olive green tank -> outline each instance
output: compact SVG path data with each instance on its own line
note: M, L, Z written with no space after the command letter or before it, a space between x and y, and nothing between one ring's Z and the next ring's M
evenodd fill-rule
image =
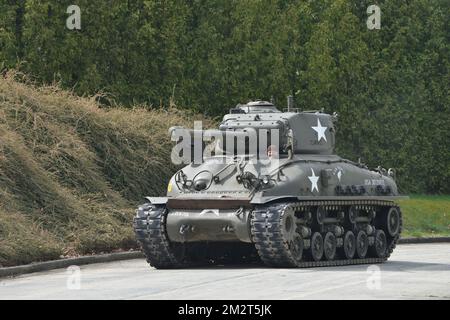
M180 169L168 182L167 194L163 197L146 197L147 202L138 207L134 223L135 233L149 264L157 268L180 268L204 264L262 263L275 267L310 267L381 263L389 258L401 233L402 223L401 211L394 201L400 198L393 169L386 170L380 167L370 171L364 164L344 159L334 153L337 114L332 115L317 111L300 111L290 108L282 112L271 103L263 101L253 101L230 110L216 130L186 129L176 126L169 130L175 146L171 161L183 160L189 164ZM180 147L186 148L180 153Z

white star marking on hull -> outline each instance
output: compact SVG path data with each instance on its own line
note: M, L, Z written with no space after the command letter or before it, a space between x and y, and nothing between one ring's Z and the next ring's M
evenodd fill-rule
M322 138L326 141L327 143L327 141L326 137L325 132L328 128L329 127L323 127L321 124L319 119L317 119L317 126L312 126L312 129L316 131L318 136L317 138L319 142Z
M316 176L314 171L311 167L312 175L313 176L308 176L309 181L310 179L311 185L311 192L314 192L314 190L318 190L316 191L319 192L318 185L319 176Z

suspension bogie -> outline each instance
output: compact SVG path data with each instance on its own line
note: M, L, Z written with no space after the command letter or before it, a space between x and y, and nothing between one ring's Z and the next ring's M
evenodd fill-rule
M267 262L271 258L259 252L265 262L271 265L299 266L303 264L308 265L326 265L332 263L344 264L363 263L375 263L384 261L392 250L398 238L400 216L398 207L386 202L378 204L358 204L356 200L354 204L313 205L299 203L288 205L293 213L298 237L295 243L301 242L302 253L300 257L297 249L295 258L289 250L290 242L285 243L286 255L289 261ZM283 209L278 209L278 215L283 216ZM258 242L258 238L254 236L253 241ZM283 243L283 238L277 240ZM391 237L390 232L396 235ZM266 240L263 245L268 245ZM273 217L278 216L274 212ZM297 243L296 248L300 247ZM279 260L279 251L277 255Z

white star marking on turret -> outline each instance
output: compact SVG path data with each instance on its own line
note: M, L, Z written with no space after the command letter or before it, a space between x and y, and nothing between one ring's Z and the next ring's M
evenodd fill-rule
M309 181L310 179L311 185L311 192L314 192L312 191L317 190L317 192L319 192L318 185L319 176L315 176L315 173L313 169L311 167L312 175L313 176L308 176Z
M312 126L312 129L316 131L318 136L318 140L319 142L322 138L326 141L327 141L326 137L325 132L328 128L329 127L323 127L321 124L319 119L317 119L317 126Z

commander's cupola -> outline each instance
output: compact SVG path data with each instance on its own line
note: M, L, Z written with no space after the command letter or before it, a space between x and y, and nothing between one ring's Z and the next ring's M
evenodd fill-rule
M260 113L280 113L281 111L277 109L275 105L269 102L265 101L258 100L256 101L251 101L246 104L239 104L234 108L230 110L230 113L233 114L243 113L247 114Z

